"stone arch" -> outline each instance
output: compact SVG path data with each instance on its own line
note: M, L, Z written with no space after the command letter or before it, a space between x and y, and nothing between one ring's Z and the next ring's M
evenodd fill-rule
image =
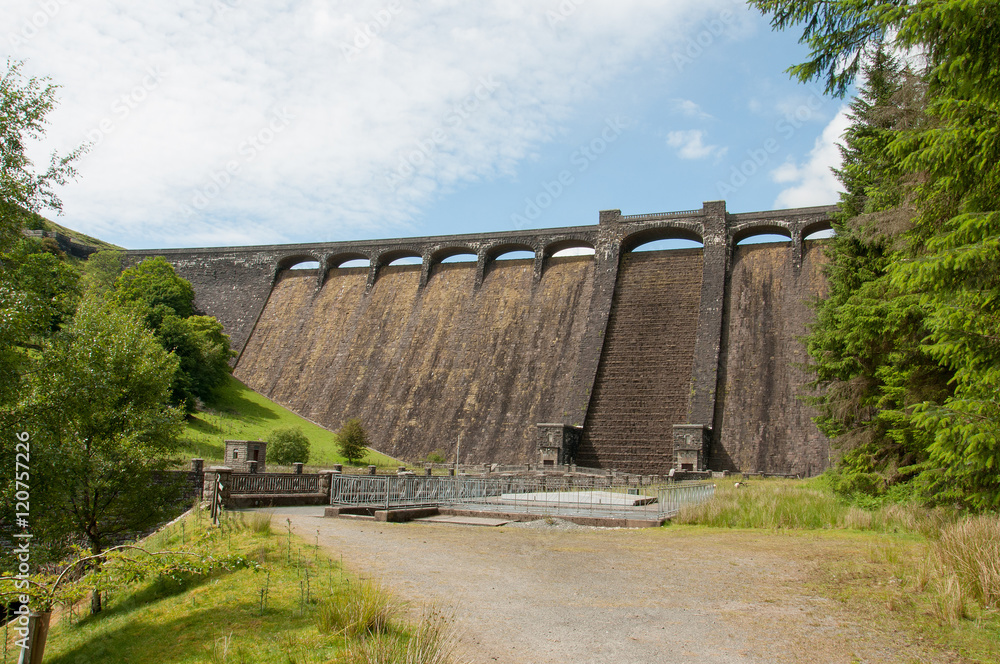
M276 272L291 269L300 264L308 262L316 262L318 267L322 266L323 261L319 256L309 253L299 253L283 256L277 263Z
M810 239L810 235L826 231L833 231L832 225L828 219L823 219L804 225L801 230L801 236L803 240Z
M596 248L592 242L578 238L566 238L551 242L544 247L543 254L544 258L549 258L555 255L556 253L570 249L587 249L591 255L596 254Z
M704 245L704 240L701 234L691 228L676 226L659 226L641 230L625 236L622 240L621 247L622 253L630 252L643 245L660 240L687 240Z
M478 253L475 248L465 245L459 246L448 246L437 249L430 254L430 262L431 266L441 263L450 258L463 255L470 255L474 257L478 257Z
M339 268L345 263L358 260L365 260L371 262L370 256L366 254L358 252L343 252L332 255L328 258L326 267L329 269L334 269Z
M794 241L794 235L788 224L780 223L771 223L769 224L758 224L737 229L733 234L732 241L733 247L750 238L765 235L779 235Z
M486 252L487 261L491 262L496 261L499 257L509 253L520 251L527 252L538 255L537 247L521 242L506 242L493 245Z

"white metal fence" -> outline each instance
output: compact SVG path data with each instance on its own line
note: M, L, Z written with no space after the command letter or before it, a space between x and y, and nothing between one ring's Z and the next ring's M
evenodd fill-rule
M425 506L460 506L467 509L547 515L576 515L618 517L667 517L675 515L684 505L702 503L714 496L715 484L698 482L640 485L634 482L614 481L604 478L581 477L535 478L512 477L494 478L392 476L340 476L332 477L331 504L338 506L354 506L383 509Z

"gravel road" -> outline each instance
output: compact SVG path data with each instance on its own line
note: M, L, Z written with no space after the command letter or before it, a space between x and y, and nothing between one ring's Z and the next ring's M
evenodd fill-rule
M414 606L431 605L453 614L459 653L465 662L516 664L569 663L639 664L685 662L716 664L788 662L948 662L884 627L860 623L836 602L808 592L806 584L819 556L850 554L850 540L745 531L717 531L677 528L630 530L581 527L561 522L509 525L497 528L425 523L398 524L316 517L317 508L276 509L279 520L291 519L293 529L311 543L316 537L354 573L377 579Z

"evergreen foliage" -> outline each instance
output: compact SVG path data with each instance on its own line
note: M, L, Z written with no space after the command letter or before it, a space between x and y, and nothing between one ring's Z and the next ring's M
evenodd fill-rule
M890 482L918 474L919 484L929 501L953 502L978 511L1000 509L1000 293L1000 18L995 0L832 0L754 0L750 3L771 16L775 28L803 25L802 41L812 48L809 59L789 70L802 80L823 78L829 91L842 96L866 65L868 82L852 107L854 124L848 136L841 178L847 190L832 252L831 299L822 305L809 348L818 362L818 382L828 390L820 400L820 424L845 450L840 470L869 479L851 488L877 493ZM884 51L893 50L923 63L916 86L905 69L887 64Z
M268 461L277 465L290 465L297 462L307 463L310 455L310 445L308 439L300 427L287 427L273 430L267 438L268 445L267 452Z
M357 460L363 457L369 443L367 433L361 425L360 419L353 418L346 421L338 431L337 436L339 441L340 453L352 464Z

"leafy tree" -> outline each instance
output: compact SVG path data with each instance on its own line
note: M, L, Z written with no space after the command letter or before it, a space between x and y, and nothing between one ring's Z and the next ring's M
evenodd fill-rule
M111 250L101 250L91 255L87 260L84 266L83 285L84 290L102 296L108 294L114 287L115 281L123 270L123 256L122 252Z
M272 430L267 439L268 445L267 454L269 462L279 465L288 465L298 462L307 463L310 455L310 445L308 439L300 427L288 427Z
M364 456L368 444L368 437L367 433L362 426L359 418L353 418L346 421L337 433L337 436L341 455L345 457L351 464Z
M954 501L974 509L1000 509L1000 406L996 398L1000 383L1000 197L1000 15L993 0L831 0L752 0L752 4L772 16L772 25L779 29L803 24L803 41L813 48L808 61L790 68L799 79L822 78L832 93L844 94L868 56L883 46L920 54L925 63L926 117L915 126L896 129L886 149L912 181L912 225L901 236L902 253L885 268L891 290L917 303L927 335L920 350L953 374L952 393L942 399L924 398L911 409L912 421L928 438L924 479L934 499Z
M161 256L144 261L122 272L115 281L111 296L114 301L134 308L154 331L165 349L176 354L180 360L180 370L175 376L172 392L174 404L183 404L188 413L193 411L198 400L209 401L215 390L230 372L229 361L234 355L220 323L212 317L193 315L194 290L190 283L176 274L172 265ZM102 279L106 280L108 267L101 267ZM113 257L107 260L113 267Z
M140 305L150 327L156 330L162 317L170 315L186 318L193 315L194 290L191 283L177 275L172 266L164 257L158 257L147 259L123 272L115 282L114 299L121 303L128 303Z
M151 481L153 472L164 468L178 448L179 413L169 406L170 384L178 363L130 311L94 298L82 302L71 324L49 342L30 381L30 389L22 412L24 428L32 434L32 501L46 507L33 518L32 526L54 555L60 554L60 544L83 539L92 554L98 554L118 539L158 523L170 506L176 488ZM92 612L101 611L100 592L92 598Z
M21 384L22 366L28 358L22 349L46 325L46 313L36 309L37 297L21 290L12 278L15 267L9 254L20 240L20 229L42 206L61 211L61 203L53 187L76 175L71 163L81 155L83 147L61 157L53 153L46 172L36 173L26 151L28 144L44 135L45 116L54 108L56 87L48 79L26 78L21 71L23 63L8 60L6 71L0 75L0 415L4 406L13 403ZM5 446L0 446L0 452L8 452Z
M64 156L51 154L49 167L42 173L35 173L31 159L25 154L28 141L40 139L44 132L45 118L55 106L55 94L57 87L46 78L25 78L22 72L23 62L8 60L6 70L0 77L0 251L7 251L18 236L22 224L28 214L44 207L61 211L61 202L53 188L76 175L72 162L82 154L85 148L81 147Z

